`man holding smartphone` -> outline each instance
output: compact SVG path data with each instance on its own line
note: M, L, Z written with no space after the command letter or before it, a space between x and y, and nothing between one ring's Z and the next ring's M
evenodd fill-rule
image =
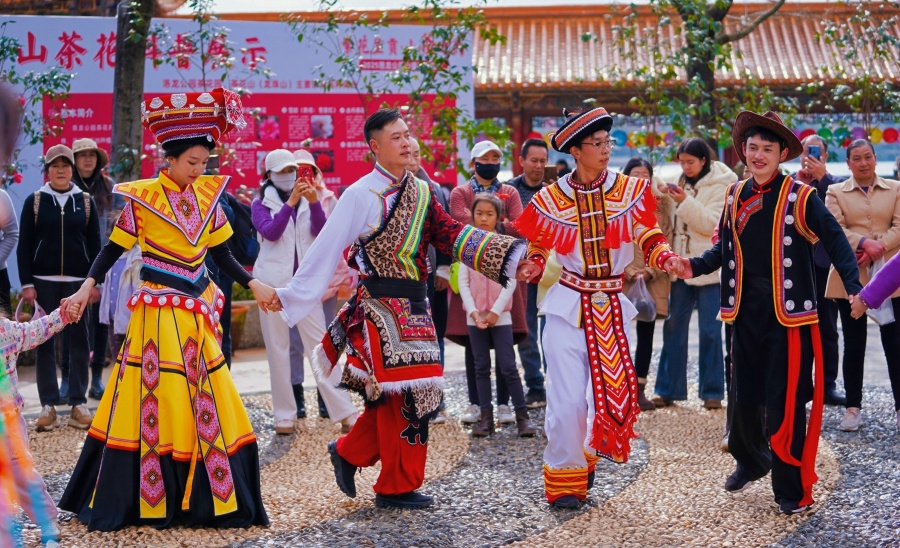
M816 244L814 251L814 264L818 319L823 353L825 392L825 404L844 406L847 398L837 390L836 383L838 372L838 336L837 327L838 309L835 301L824 298L831 262L822 244ZM814 134L802 139L803 151L800 157L801 169L791 175L794 179L817 189L817 196L824 203L827 190L830 185L843 182L846 178L828 174L826 163L828 157L827 144L819 135Z
M526 317L528 329L528 337L517 345L524 372L524 380L528 390L526 396L526 406L530 408L546 407L546 396L541 356L538 341L538 316L537 297L538 283L527 283ZM507 182L507 184L514 187L519 193L523 208L527 206L533 196L547 184L548 146L544 140L532 138L523 143L519 163L523 170L522 174ZM556 170L551 166L554 175Z

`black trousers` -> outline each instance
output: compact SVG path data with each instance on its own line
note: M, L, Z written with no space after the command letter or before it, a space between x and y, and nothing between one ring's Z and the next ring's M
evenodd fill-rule
M817 309L821 342L823 354L824 376L824 385L826 390L835 389L838 372L839 357L837 324L838 312L838 307L835 300L825 298L825 292L830 269L814 266L815 274Z
M86 403L90 350L89 326L92 320L93 312L92 307L87 307L80 322L67 325L59 335L39 346L37 350L36 365L36 372L39 397L41 405L57 405L61 402L56 373L57 368L56 357L56 339L64 339L67 348L69 359L69 387L68 392L69 404L73 406ZM48 313L59 307L60 300L77 292L83 282L58 282L35 279L34 283L38 304Z
M491 355L490 350L492 341L495 350L497 375L498 405L502 404L499 400L500 387L505 386L512 400L514 409L521 409L525 407L524 392L516 365L512 325L502 325L486 329L482 329L472 326L468 327L470 344L475 360L475 371L478 395L480 405L486 407L492 405L491 370Z
M636 321L636 341L634 357L634 363L636 375L640 379L646 379L649 373L650 364L652 355L655 325L655 321L650 322L640 321Z
M840 313L844 338L843 372L847 398L847 407L861 407L863 384L865 353L867 341L867 325L868 317L864 315L858 319L853 319L850 314L850 305L848 300L843 299L836 301ZM891 301L896 320L889 324L879 327L895 404L895 410L900 410L900 298L892 298Z
M737 472L746 479L755 480L772 470L772 486L776 502L799 502L803 497L800 467L787 464L770 449L769 438L778 431L784 420L787 394L788 346L788 329L779 323L771 303L771 293L767 296L749 294L742 297L740 312L734 323L731 348L732 368L729 406L733 406L729 439L729 450L737 463ZM812 397L813 340L809 325L800 329L800 379L794 398L795 402L791 455L799 461L806 437L806 404Z
M465 347L465 361L467 388L470 404L474 405L485 406L491 402L481 403L480 401L476 377L475 358L470 341ZM510 398L509 392L505 383L497 383L497 399L498 405L508 405ZM495 371L497 379L502 378L502 374L498 364Z

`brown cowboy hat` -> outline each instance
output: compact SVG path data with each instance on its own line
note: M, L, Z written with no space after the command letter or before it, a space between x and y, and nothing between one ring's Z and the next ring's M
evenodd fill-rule
M741 161L747 166L747 161L742 149L743 135L750 127L763 127L773 132L783 139L787 145L788 155L784 161L789 161L799 156L803 151L803 147L800 141L793 131L786 127L778 115L771 111L762 115L749 111L741 111L734 120L732 133L733 145Z
M93 140L88 138L83 138L74 141L72 146L73 156L83 152L94 152L97 154L98 162L98 168L103 169L109 162L109 157L106 151L98 147L97 143Z

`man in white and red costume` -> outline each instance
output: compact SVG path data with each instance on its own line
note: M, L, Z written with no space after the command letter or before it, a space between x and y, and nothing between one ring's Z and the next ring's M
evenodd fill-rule
M616 462L627 462L639 408L637 401L637 380L630 356L626 327L637 311L622 293L624 268L633 261L634 240L641 246L647 263L671 273L680 272L681 265L657 225L654 213L656 205L649 180L625 176L607 169L614 141L609 134L613 118L601 107L570 117L550 140L555 150L573 155L577 168L537 193L514 225L531 242L526 257L535 264L534 269L520 269L520 279L539 279L550 250L555 249L563 269L559 282L552 287L539 307L547 317L543 344L548 366L546 430L548 444L544 453L545 494L552 505L564 508L577 508L593 484L594 466L600 455ZM585 401L588 385L590 397Z

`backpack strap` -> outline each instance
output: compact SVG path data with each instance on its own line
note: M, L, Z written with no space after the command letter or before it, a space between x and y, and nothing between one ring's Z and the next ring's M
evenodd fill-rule
M40 205L41 193L40 191L34 192L33 208L34 224L37 225L38 214Z
M86 225L89 224L89 221L91 213L91 196L88 192L83 192L83 196L86 215Z

